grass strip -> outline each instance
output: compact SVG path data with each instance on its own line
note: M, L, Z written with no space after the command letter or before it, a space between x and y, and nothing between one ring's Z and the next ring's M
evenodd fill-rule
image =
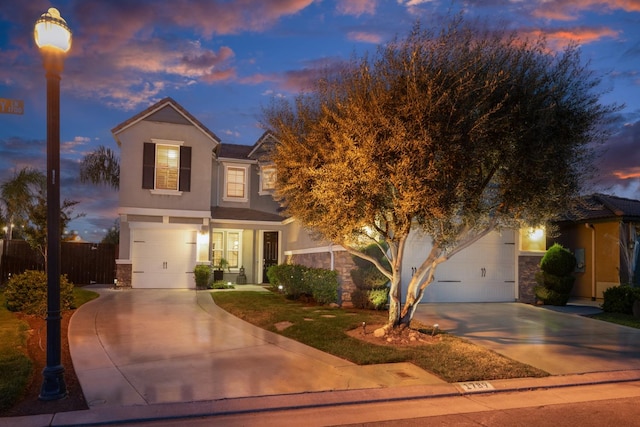
M458 337L445 333L440 334L441 339L433 343L419 346L392 346L371 344L349 336L346 331L360 327L364 321L367 325L384 324L387 319L387 311L375 311L346 308L335 308L316 306L288 300L281 295L269 292L233 291L235 292L212 292L212 297L217 305L235 316L264 329L274 332L360 365L402 362L409 362L438 376L448 382L476 381L528 377L542 377L550 375L541 370L513 360ZM279 331L276 325L282 322L290 322L291 326ZM427 328L414 321L412 327L416 329Z

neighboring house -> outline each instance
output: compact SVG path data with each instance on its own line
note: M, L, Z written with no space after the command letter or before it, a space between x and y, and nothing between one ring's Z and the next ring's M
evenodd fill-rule
M594 194L584 198L582 203L564 220L557 223L559 235L549 243L558 242L575 254L578 264L575 274L576 280L572 295L578 297L597 299L603 298L603 291L610 287L622 284L638 283L640 273L639 262L640 212L640 201L602 194Z
M217 265L222 257L230 263L224 274L224 281L235 282L242 269L248 283L267 283L266 269L273 264L289 262L337 270L341 287L340 302L348 302L353 288L350 272L354 265L350 255L340 246L314 240L299 222L280 215L280 205L272 198L275 182L275 169L264 156L276 139L267 132L253 146L226 144L171 98L166 98L113 128L112 132L121 150L121 166L119 198L120 232L120 257L117 261L118 285L139 288L194 288L193 268L197 264ZM523 300L524 290L532 289L532 276L544 251L544 236L538 233L505 231L492 233L437 268L435 281L428 288L424 301L508 301ZM430 246L429 238L415 231L410 237L403 266L403 283L407 284L413 270L424 258Z

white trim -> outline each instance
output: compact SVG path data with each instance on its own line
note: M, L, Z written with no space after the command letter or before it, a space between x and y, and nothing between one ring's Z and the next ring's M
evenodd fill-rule
M150 138L151 142L152 142L157 145L164 145L183 146L185 142L184 141L174 140L162 139L154 138Z
M222 196L222 200L227 202L246 203L248 202L249 188L249 167L243 164L229 163L223 163L223 181ZM243 190L244 196L242 197L227 196L227 182L228 172L229 168L239 169L244 171L244 192Z
M324 246L319 247L284 251L284 255L288 256L293 255L304 254L323 253L327 253L339 251L347 251L344 247L340 245L330 245Z
M282 221L278 222L274 221L240 220L230 219L212 218L209 222L216 224L238 224L245 225L243 224L252 225L268 225L272 226L275 224L283 225Z
M115 261L117 265L130 265L132 264L132 260L130 259L116 259Z
M282 222L283 225L287 225L292 223L297 220L296 219L295 217L289 217L285 219Z
M169 230L179 230L177 229L189 230L199 232L201 226L197 224L182 224L168 223L146 222L129 222L129 226L130 230L141 229Z
M180 196L184 193L183 192L178 190L173 190L153 189L149 189L149 192L154 195L159 195L176 196Z
M120 206L117 214L124 215L140 215L161 216L184 217L196 217L206 219L211 219L211 212L207 210L208 211L183 210L175 209L142 208L132 207L124 207Z
M217 157L217 160L221 163L238 163L244 165L258 164L256 160L248 159L241 159L225 157Z

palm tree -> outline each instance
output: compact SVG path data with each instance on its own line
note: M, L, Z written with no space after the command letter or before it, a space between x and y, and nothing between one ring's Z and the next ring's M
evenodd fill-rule
M7 222L7 236L10 241L13 234L13 226L17 221L26 222L28 215L28 209L39 188L42 188L46 183L46 177L39 171L27 167L21 170L10 180L5 182L0 185L0 199L4 207L4 216Z
M95 184L105 184L116 190L119 188L119 174L120 168L119 159L116 153L111 149L101 145L95 150L89 153L82 159L80 167L80 180L84 183L89 182Z

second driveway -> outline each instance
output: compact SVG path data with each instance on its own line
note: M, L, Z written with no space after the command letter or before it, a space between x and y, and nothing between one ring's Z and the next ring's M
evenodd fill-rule
M640 330L540 307L517 303L440 303L438 304L421 304L417 310L414 318L428 325L438 324L441 329L493 350L510 358L541 369L553 375L574 374L595 372L640 369Z

